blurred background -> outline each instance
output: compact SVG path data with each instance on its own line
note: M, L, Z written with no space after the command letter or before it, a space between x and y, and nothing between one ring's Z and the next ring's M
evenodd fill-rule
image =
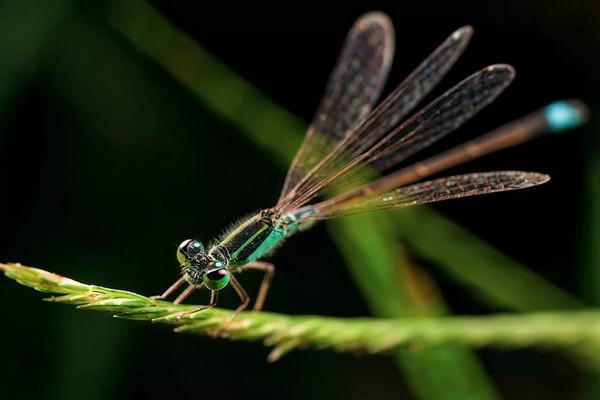
M510 63L518 70L515 82L493 105L431 151L447 148L559 99L578 97L589 103L593 116L587 126L557 137L548 137L456 168L451 173L504 169L534 170L552 175L551 183L530 190L474 198L318 226L287 242L271 260L279 267L265 309L278 313L347 316L471 315L569 308L600 304L600 167L597 114L600 110L600 3L591 0L407 2L383 1L346 4L294 2L268 6L227 3L46 0L3 0L0 6L0 259L51 270L79 281L157 295L177 278L176 245L190 236L207 242L242 216L275 203L287 166L315 109L348 30L358 15L377 8L389 14L395 25L397 48L387 93L451 32L465 23L475 26L475 35L467 51L435 94L490 63ZM275 364L267 364L263 345L173 334L167 327L122 320L39 301L41 296L2 278L0 285L2 360L0 364L0 399L263 398L391 399L396 398L446 399L600 399L600 367L549 349L522 351L482 350L451 347L374 356L296 350ZM364 278L380 253L361 252L361 234L367 242L377 241L397 260L396 296L373 298L376 284ZM249 273L241 277L250 294L256 292L261 276ZM220 297L223 307L234 307L238 301L232 292ZM205 303L206 293L198 293L189 301Z

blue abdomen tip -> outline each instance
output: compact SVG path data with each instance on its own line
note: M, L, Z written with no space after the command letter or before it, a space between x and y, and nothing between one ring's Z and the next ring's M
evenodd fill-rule
M585 122L587 114L585 106L581 102L575 101L567 101L563 100L554 102L546 106L543 110L544 115L549 131L557 133L566 130L574 128Z

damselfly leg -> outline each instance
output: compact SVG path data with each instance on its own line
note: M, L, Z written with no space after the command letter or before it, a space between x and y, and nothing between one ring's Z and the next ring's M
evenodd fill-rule
M242 303L237 307L230 319L225 322L218 328L213 331L212 335L216 337L221 336L222 333L234 322L241 312L247 308L250 301L250 298L245 290L241 285L237 279L232 275L231 278L230 283L236 293L239 297Z
M172 302L175 304L179 304L185 300L188 297L196 290L201 287L203 286L201 285L190 285Z
M182 277L179 279L168 288L160 295L151 296L150 298L153 299L160 300L164 300L169 296L176 290L184 283L185 283L185 277Z
M253 309L253 311L260 311L262 308L270 287L275 271L274 265L270 263L258 261L256 261L243 266L240 270L240 272L246 270L251 270L249 269L260 271L264 273L262 282L261 283Z
M152 296L149 298L157 300L164 300L170 296L174 292L183 284L186 282L185 277L182 277L175 282L160 295ZM202 288L203 284L198 285L190 284L183 292L179 294L173 302L175 304L179 304L188 297L197 289Z
M211 290L211 295L209 304L198 307L197 309L185 312L179 314L179 317L181 317L195 314L202 311L209 309L215 306L216 306L218 299L218 291L216 290ZM193 287L192 285L189 287Z

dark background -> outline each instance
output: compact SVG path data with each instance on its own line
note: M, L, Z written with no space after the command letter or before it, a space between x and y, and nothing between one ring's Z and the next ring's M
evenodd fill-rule
M1 7L6 22L1 39L7 65L16 65L0 88L0 191L0 259L53 270L78 280L150 294L159 293L178 276L174 252L179 241L193 236L208 241L241 216L274 203L286 173L240 132L238 127L212 113L154 63L141 56L104 22L109 2L65 2L57 12L49 3L39 8L9 1ZM486 64L510 63L518 70L514 84L488 109L436 149L445 148L561 98L581 97L594 110L599 107L600 2L584 1L427 2L367 2L350 4L293 2L273 6L156 1L151 3L171 22L292 113L309 122L347 31L359 14L376 8L387 12L395 23L397 49L388 92L454 29L468 23L476 29L471 45L436 94ZM121 320L41 302L40 296L3 279L0 290L2 361L0 368L0 398L284 398L372 399L411 398L391 358L296 350L275 365L264 362L268 351L259 344L223 341L171 333L167 327ZM594 222L589 207L596 139L594 113L588 126L576 131L527 144L460 167L460 171L499 169L535 170L552 175L550 184L525 192L456 201L434 207L565 290L594 302L593 294L586 290L586 254L590 251L588 225ZM279 268L265 308L281 313L362 316L369 313L326 230L320 226L286 244L272 259ZM575 398L588 370L553 352L487 350L479 352L492 379L505 399ZM453 312L463 314L478 314L493 311L432 269ZM34 50L22 35L35 33L36 26L45 26ZM247 274L242 279L252 293L260 278ZM231 307L237 303L233 295L226 294L221 305ZM193 302L205 301L199 294Z

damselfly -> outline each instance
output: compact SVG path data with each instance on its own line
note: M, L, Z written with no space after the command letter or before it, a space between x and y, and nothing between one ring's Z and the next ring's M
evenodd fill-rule
M184 240L176 250L182 276L158 298L164 299L185 283L189 285L173 302L179 303L201 286L211 290L210 302L193 312L216 306L219 291L230 284L242 301L234 315L247 308L250 298L234 275L244 270L263 270L264 275L253 310L262 309L274 272L274 265L260 260L269 254L286 239L317 221L359 213L416 205L469 196L531 187L548 181L548 175L533 172L505 171L473 173L414 183L422 178L488 153L517 144L548 132L557 132L577 126L586 120L587 112L583 104L577 101L560 101L437 156L404 168L364 185L365 179L372 178L376 172L384 172L458 128L497 97L513 81L514 69L506 64L491 65L473 74L408 118L409 113L437 85L463 52L472 34L472 28L467 25L454 32L409 75L386 99L373 109L390 69L394 47L394 30L387 16L378 12L371 12L360 17L350 30L315 117L289 170L280 196L275 206L260 211L206 248L198 240ZM341 195L331 196L332 187Z

